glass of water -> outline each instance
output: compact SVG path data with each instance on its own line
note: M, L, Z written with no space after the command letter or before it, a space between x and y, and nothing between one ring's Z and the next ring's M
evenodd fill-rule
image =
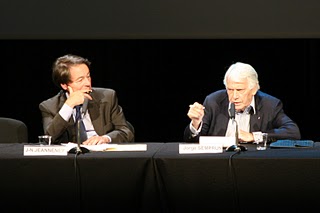
M52 136L48 135L40 135L42 136L38 136L39 140L39 144L42 145L51 145L51 140Z
M260 140L254 143L256 143L256 149L259 150L266 150L267 147L268 133L262 133L262 135L261 140Z

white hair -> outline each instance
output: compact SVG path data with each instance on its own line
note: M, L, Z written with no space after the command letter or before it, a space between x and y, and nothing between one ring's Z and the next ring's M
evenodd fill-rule
M250 65L245 63L240 62L236 62L230 66L226 72L224 77L223 82L226 88L227 88L227 79L233 79L238 80L243 79L247 79L249 84L249 88L251 89L255 87L258 91L260 88L260 87L258 79L258 75L254 68Z

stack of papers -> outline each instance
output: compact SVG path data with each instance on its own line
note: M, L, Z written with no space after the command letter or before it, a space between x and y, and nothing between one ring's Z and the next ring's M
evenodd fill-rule
M71 149L77 147L77 143L68 142L70 143L66 143L59 145L29 145L24 145L24 156L49 156L51 155L66 156ZM82 145L80 146L89 149L87 150L94 151L104 151L102 152L109 151L146 151L147 149L147 144L102 144L98 145Z
M99 145L82 145L80 146L89 149L87 150L94 151L146 151L147 149L147 144L101 144ZM75 143L70 142L66 144L61 144L65 146L66 146L68 150L73 149L71 148L77 147L77 144Z

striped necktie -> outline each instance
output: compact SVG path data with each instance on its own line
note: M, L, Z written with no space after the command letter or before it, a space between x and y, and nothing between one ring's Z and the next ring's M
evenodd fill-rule
M75 121L76 129L77 141L80 140L80 144L81 143L87 139L87 137L86 130L82 119L81 112L81 105L77 105L76 108L76 114Z

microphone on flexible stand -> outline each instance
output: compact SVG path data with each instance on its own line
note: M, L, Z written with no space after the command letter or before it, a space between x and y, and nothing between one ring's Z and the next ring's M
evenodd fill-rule
M84 98L84 101L82 105L82 112L85 116L86 110L87 112L88 103L89 99L88 98Z
M82 153L82 154L90 152L89 149L80 146L81 142L81 124L82 126L81 122L83 122L83 118L81 116L76 122L77 138L76 136L77 146L69 150L69 153L78 154ZM82 111L85 115L87 109L88 101L88 100L86 97L82 106Z
M239 141L238 134L239 136L238 129L238 124L236 120L235 119L235 104L233 103L231 103L230 108L230 117L232 120L233 123L234 121L236 125L235 134L235 145L232 145L226 148L226 151L246 151L247 149L247 148L241 145L239 145Z
M71 149L70 149L69 153L77 154L81 154L82 152L82 154L90 152L90 150L84 147L80 146L81 142L80 135L80 127L82 120L83 119L79 119L77 122L77 146Z

